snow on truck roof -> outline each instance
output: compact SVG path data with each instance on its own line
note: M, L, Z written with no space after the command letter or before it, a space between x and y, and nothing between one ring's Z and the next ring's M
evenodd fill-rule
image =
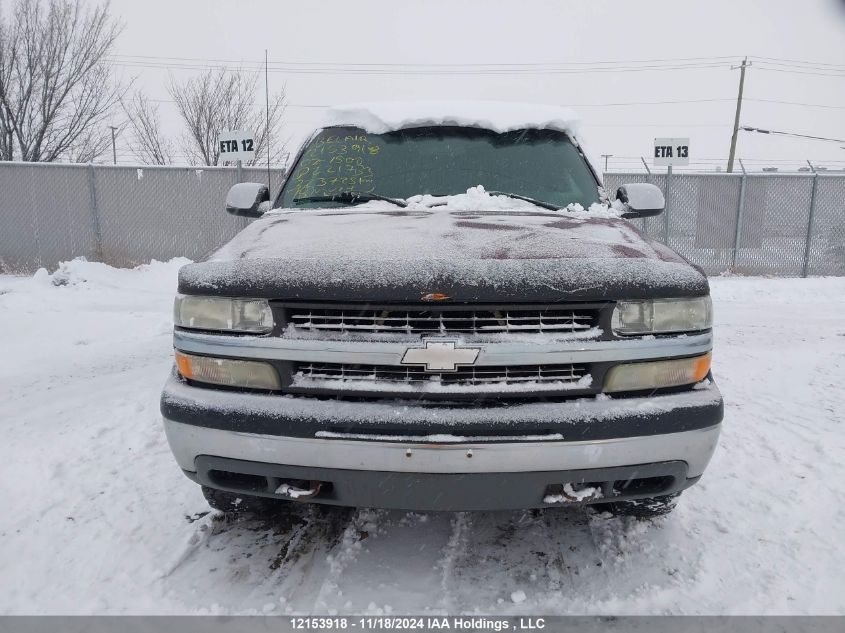
M559 106L513 102L475 101L388 101L345 104L332 107L325 112L321 127L344 126L359 127L372 134L379 134L401 129L434 125L453 125L486 129L500 133L520 129L551 129L568 133L573 139L577 136L579 121L577 114L571 109Z

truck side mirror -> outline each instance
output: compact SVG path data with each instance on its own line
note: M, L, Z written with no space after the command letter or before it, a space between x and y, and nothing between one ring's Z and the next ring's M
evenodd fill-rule
M256 183L239 183L232 186L227 194L225 208L228 213L239 216L255 218L261 217L270 208L270 193L267 185Z
M665 201L663 193L657 186L647 183L629 183L621 186L617 191L616 199L625 205L625 210L622 214L622 218L639 218L659 215L665 209Z

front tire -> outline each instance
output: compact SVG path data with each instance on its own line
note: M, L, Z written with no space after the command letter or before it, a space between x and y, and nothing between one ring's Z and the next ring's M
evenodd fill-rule
M590 507L600 512L609 512L615 516L626 516L644 519L669 514L676 506L681 493L680 492L672 494L640 499L594 504Z

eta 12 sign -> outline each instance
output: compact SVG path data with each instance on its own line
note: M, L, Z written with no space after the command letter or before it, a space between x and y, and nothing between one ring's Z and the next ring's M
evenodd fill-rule
M689 166L689 138L655 138L654 145L654 166Z
M231 162L233 163L238 161L247 162L255 158L255 139L252 133L243 131L235 130L220 133L218 139L218 148L220 155L220 161Z

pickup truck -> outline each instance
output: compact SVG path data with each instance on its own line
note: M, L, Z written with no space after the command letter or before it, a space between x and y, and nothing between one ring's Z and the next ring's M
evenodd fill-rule
M662 191L647 182L623 185L611 199L584 147L575 115L569 109L521 104L422 102L360 104L334 108L302 147L273 201L266 185L239 182L228 192L227 212L256 219L211 257L181 268L174 311L175 366L161 398L166 436L179 467L201 487L211 507L228 512L280 510L302 503L428 511L461 511L590 506L616 514L646 517L669 513L682 491L699 480L717 445L724 404L711 375L712 313L707 276L671 249L646 237L630 220L663 212Z

